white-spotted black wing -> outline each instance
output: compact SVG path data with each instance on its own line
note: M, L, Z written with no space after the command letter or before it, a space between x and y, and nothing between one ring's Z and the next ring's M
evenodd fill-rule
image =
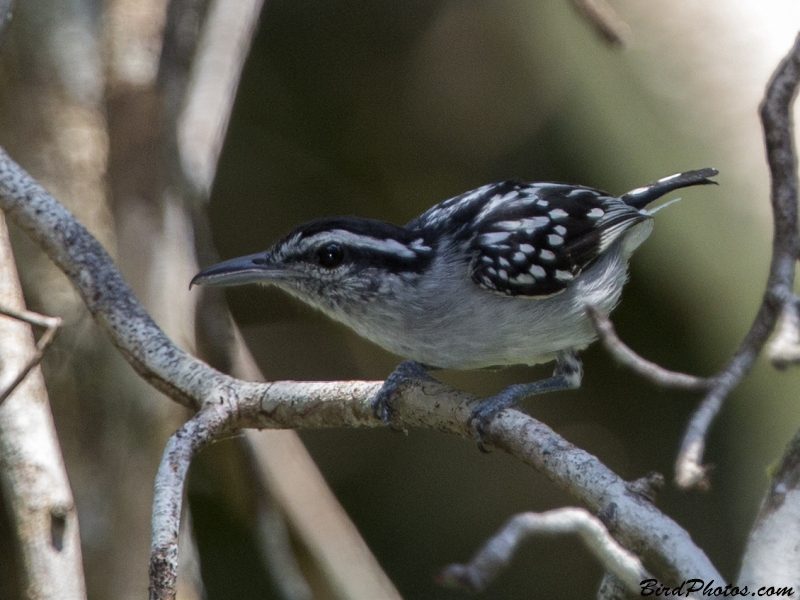
M474 219L476 234L472 241L473 259L470 266L473 280L485 289L511 296L546 297L560 293L630 227L648 218L646 214L603 192L590 188L547 183L527 185L518 184L489 199Z

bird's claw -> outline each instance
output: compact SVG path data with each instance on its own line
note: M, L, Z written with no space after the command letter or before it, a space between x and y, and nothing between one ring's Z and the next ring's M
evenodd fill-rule
M487 454L490 451L485 444L485 437L488 427L496 415L505 409L513 406L519 408L516 397L512 394L508 394L509 388L497 395L484 400L473 410L467 421L467 427L474 427L475 434L479 450Z
M394 410L391 405L395 395L404 383L409 379L417 379L434 380L427 373L424 366L414 361L403 361L396 369L386 380L383 385L377 393L371 404L373 414L385 424L394 428L392 421Z

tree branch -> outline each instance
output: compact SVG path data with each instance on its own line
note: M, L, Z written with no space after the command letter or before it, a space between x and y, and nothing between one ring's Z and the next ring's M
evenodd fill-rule
M170 437L156 476L153 506L152 533L150 568L150 600L174 599L176 595L176 587L178 574L178 541L182 508L182 499L186 475L192 460L199 450L220 437L227 428L227 418L216 415L213 407L197 413Z
M77 515L50 409L49 401L41 372L36 369L26 377L20 377L34 352L33 337L29 326L21 320L1 319L0 327L0 384L12 393L0 409L0 471L3 475L2 489L17 536L20 550L24 596L31 598L63 598L67 600L80 600L86 597ZM0 302L8 313L25 316L24 303L4 218L0 214Z
M767 87L766 95L760 109L772 182L771 187L771 200L774 219L773 251L768 280L762 302L751 327L728 366L715 379L715 384L695 411L686 430L676 464L676 483L683 488L702 487L707 485L706 469L702 465L706 436L725 399L752 367L771 334L780 315L784 313L788 315L784 322L788 326L793 320L791 316L796 301L793 291L795 265L800 247L800 236L798 232L797 183L797 161L794 147L791 109L800 79L800 35L794 46L778 67Z
M0 393L0 405L24 379L31 370L40 363L47 348L53 340L62 323L60 317L49 317L25 310L18 311L11 308L0 306L0 314L15 319L34 325L46 328L45 332L36 344L34 352L16 376Z
M768 355L773 365L780 370L800 363L800 298L795 296L790 300L784 303L778 322L776 332L768 346Z
M737 583L741 586L756 588L763 585L774 586L791 586L795 589L800 588L800 529L798 525L800 521L800 433L799 431L788 445L780 465L774 475L758 516L749 537L742 561L742 566Z
M599 336L601 342L608 352L621 364L657 385L664 387L692 391L703 391L712 386L714 380L668 370L639 356L618 337L612 324L608 317L593 306L587 306L586 310Z
M619 362L658 385L687 390L706 391L706 395L696 409L687 426L676 462L675 484L684 489L704 489L708 487L707 471L702 462L708 431L727 397L751 369L779 320L780 326L770 346L770 355L774 366L781 368L800 361L800 300L793 292L795 266L800 250L800 236L798 232L797 163L793 140L791 110L800 80L800 35L794 46L778 67L768 85L765 98L760 108L772 181L771 200L774 218L773 252L768 280L760 307L749 330L730 362L715 376L702 378L669 371L637 355L618 338L609 320L592 307L586 308L605 347Z
M605 0L570 0L574 7L591 26L602 40L613 47L623 47L628 44L631 34L630 29L626 23L620 19L611 5Z
M197 57L186 94L186 104L180 114L177 131L183 172L195 192L207 198L211 188L240 77L264 0L217 0L211 3L199 44Z
M642 565L638 558L617 543L600 520L584 509L578 508L563 508L541 513L522 513L514 516L480 549L468 564L453 564L442 570L438 576L441 583L464 588L473 592L483 591L510 562L520 545L529 538L538 535L566 534L577 533L590 552L599 559L606 571L616 576L630 593L641 592L640 582L651 577Z

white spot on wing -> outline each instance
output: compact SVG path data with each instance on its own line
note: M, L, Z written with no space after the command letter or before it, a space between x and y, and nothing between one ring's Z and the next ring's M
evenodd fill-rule
M563 236L565 235L567 231L566 227L559 225L553 228L554 232L558 234L559 235Z
M535 248L532 245L528 244L521 244L519 247L520 251L521 251L526 254L530 254L534 252L535 252Z
M490 233L483 234L478 237L478 244L486 246L490 246L506 240L510 237L511 233L509 232L494 232Z
M505 281L509 280L508 279L508 274L506 270L502 269L500 269L497 274L499 278Z
M419 238L410 243L410 247L417 251L427 252L431 250L431 247L424 245L424 241L423 238Z
M533 277L538 278L543 278L546 276L546 272L544 268L538 265L530 265L529 272Z
M510 231L516 231L523 230L527 232L532 232L536 229L546 226L550 223L550 218L541 216L539 217L535 217L517 220L502 221L494 224L493 227L499 229Z
M560 270L556 270L554 275L557 280L562 281L571 281L574 277L574 275L568 271Z
M568 213L564 210L560 208L557 208L550 211L549 214L550 218L554 220L559 220L569 217Z
M526 273L515 276L516 277L512 280L520 284L529 284L534 283L535 280L534 277Z
M485 218L498 208L505 203L518 196L519 194L517 190L513 190L502 196L498 194L491 198L478 215L477 220L481 220Z
M602 217L606 214L605 213L601 208L594 208L587 213L587 217L594 219L597 219Z
M501 266L506 268L510 268L511 265L507 259L503 257L498 257L498 262Z
M520 252L516 252L512 258L512 260L516 263L523 264L527 263L528 260L524 253Z
M539 255L542 260L551 261L555 260L556 256L552 251L544 249L542 249L539 253Z
M564 238L559 235L551 234L547 236L549 244L553 247L561 246L564 242Z

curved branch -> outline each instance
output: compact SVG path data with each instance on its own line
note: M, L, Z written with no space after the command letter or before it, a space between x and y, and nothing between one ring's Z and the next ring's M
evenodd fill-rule
M461 587L474 592L483 591L503 568L507 567L520 545L529 538L538 535L577 533L593 555L599 559L606 571L616 576L630 593L641 592L640 582L651 578L637 557L618 544L600 520L584 509L571 507L553 510L543 513L522 513L514 516L483 546L468 564L452 564L441 571L437 578L444 584Z
M150 562L150 600L175 599L178 571L178 541L184 484L188 470L192 460L198 451L216 439L226 430L227 420L224 415L220 417L212 408L199 412L170 437L156 476L153 506L151 553Z
M800 362L800 300L793 292L795 266L799 253L797 160L794 147L791 111L800 81L800 35L792 49L777 68L769 84L760 109L772 182L771 199L774 221L773 251L768 280L760 307L749 330L729 363L715 376L704 378L669 371L640 357L617 337L610 321L591 306L586 308L605 347L619 362L660 386L707 392L688 423L676 461L675 480L678 486L685 489L704 489L708 487L707 470L702 463L708 433L726 398L751 369L779 321L780 325L770 347L770 358L778 369Z
M613 47L622 48L629 44L631 34L630 27L620 19L611 5L605 0L571 0L574 7L591 26L602 40Z
M593 306L587 306L586 309L604 347L619 363L659 386L690 391L703 391L709 389L713 384L713 380L668 370L639 356L618 337L612 324L608 317Z
M771 175L771 200L774 219L773 251L768 280L762 302L751 327L728 366L715 379L715 384L695 411L687 428L676 463L676 483L683 488L707 486L706 471L702 464L706 436L726 397L750 370L771 334L780 315L794 310L795 298L793 291L795 265L800 247L800 237L798 233L797 160L794 146L791 110L800 80L800 35L794 46L778 67L767 87L766 96L759 109L764 131L767 157Z
M43 358L45 351L53 340L62 323L62 319L58 317L49 317L26 310L15 310L9 307L0 306L0 314L14 319L45 328L45 332L36 344L35 350L16 376L0 393L0 405L8 397L25 378L31 370L39 364Z
M230 379L193 359L169 340L142 307L102 246L56 199L47 192L0 148L0 208L41 247L54 263L66 274L93 316L108 333L113 343L138 373L155 387L183 405L198 410L202 404L204 377Z

